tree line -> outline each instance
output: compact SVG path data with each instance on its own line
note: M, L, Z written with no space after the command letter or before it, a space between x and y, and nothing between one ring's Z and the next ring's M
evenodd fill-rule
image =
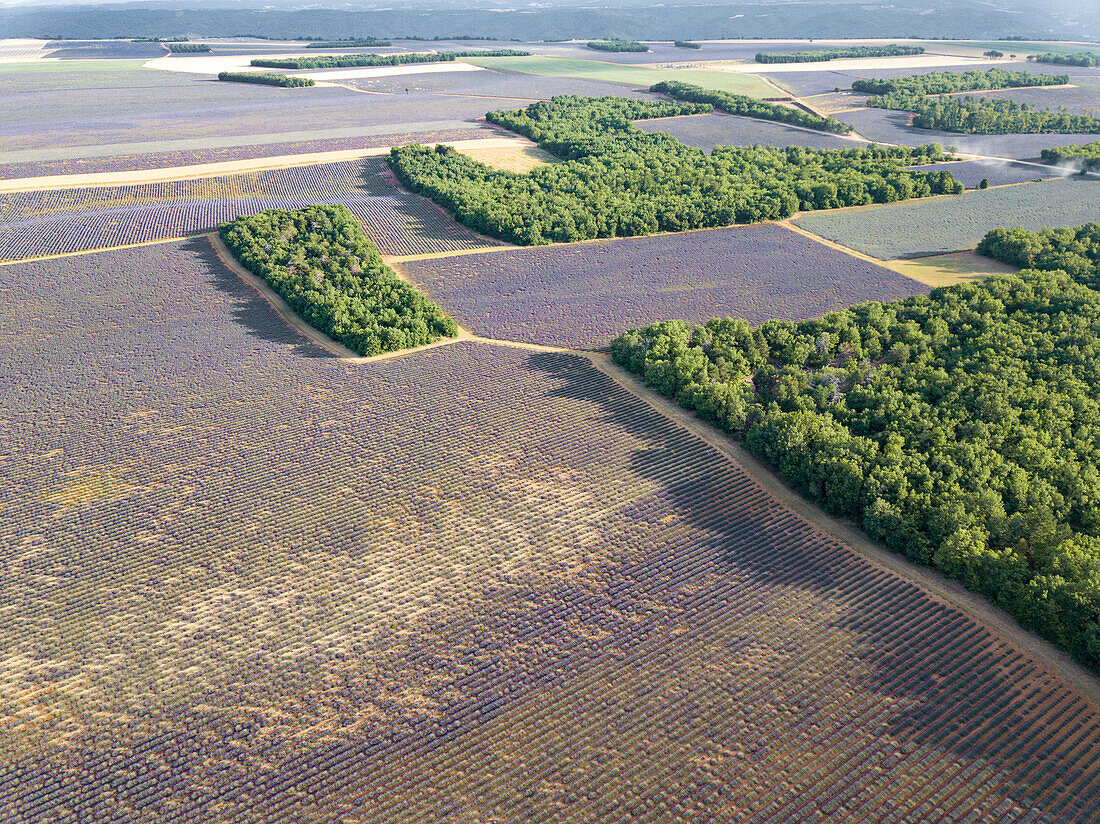
M165 44L170 53L201 53L210 52L211 48L208 44L183 42L172 42Z
M1041 150L1041 159L1045 162L1055 164L1068 162L1080 164L1083 170L1091 170L1100 169L1100 141L1094 141L1087 144L1047 148Z
M715 319L700 327L672 320L625 333L611 343L614 361L736 438L781 473L790 484L834 514L855 520L872 538L917 562L932 565L994 601L1023 623L1100 672L1100 427L1100 293L1083 284L1096 281L1100 226L1060 231L1021 241L1017 229L984 243L987 251L1030 248L1016 259L1051 270L1030 269L899 301L871 302L806 322L769 321L755 328L743 320Z
M962 191L962 185L948 172L914 172L903 167L941 161L946 157L938 145L919 147L860 146L842 150L818 150L801 147L716 147L709 155L664 133L641 133L632 120L709 112L711 105L633 100L618 97L588 98L561 96L517 110L488 112L486 120L528 137L565 162L545 165L523 174L494 169L446 147L405 146L392 149L389 160L399 180L412 191L431 198L476 231L522 245L565 242L601 237L632 236L786 218L798 211L885 202Z
M367 54L330 55L311 57L283 58L255 58L250 61L250 65L257 67L304 70L316 69L391 66L409 64L449 62L468 57L506 57L529 56L529 52L506 49L499 50L477 50L471 51L393 54L387 55Z
M308 78L294 77L275 73L223 71L218 74L218 81L240 82L285 87L310 87L315 85L315 80Z
M1036 134L1041 133L1058 134L1100 133L1100 119L1092 116L1061 111L1033 110L1027 105L1008 100L961 97L926 98L917 106L903 108L914 112L912 123L917 128L973 134Z
M899 98L921 98L925 96L973 91L1054 85L1063 85L1069 82L1069 75L1043 75L1022 70L1016 71L996 68L985 70L971 70L964 72L936 72L884 79L869 78L856 80L851 84L854 91L877 96L895 96Z
M273 209L219 225L219 234L239 262L269 283L291 308L312 326L361 355L368 356L427 344L440 338L457 336L457 325L436 305L395 274L382 260L376 246L366 237L358 220L344 205L315 205L293 211Z
M1027 59L1050 64L1067 65L1081 67L1095 67L1100 66L1100 53L1094 52L1079 52L1075 53L1047 53L1036 55L1029 55Z
M891 44L883 46L857 46L796 52L757 53L754 58L757 63L770 64L816 62L847 58L905 56L923 54L926 50L922 47Z
M824 117L799 109L778 105L747 96L722 91L710 90L692 84L676 81L663 81L650 87L649 92L664 94L674 99L688 102L709 104L716 110L732 114L779 122L837 134L848 134L853 130L850 125L831 117Z
M674 47L698 50L702 48L701 44L693 41L679 40L675 40L673 43Z
M365 38L355 38L346 40L328 41L319 41L311 42L305 47L308 49L327 49L350 48L381 47L388 47L392 45L392 41L379 39L371 37Z
M941 72L887 79L861 79L853 82L852 90L874 95L866 101L866 106L913 112L912 124L918 128L976 134L1037 133L1100 133L1100 119L1088 115L1059 111L1037 110L1016 101L955 95L959 92L1068 84L1068 75L1044 75L993 68L985 71Z
M590 41L586 44L587 48L600 51L617 53L646 52L650 51L649 47L637 41L612 40L608 41Z
M1018 227L991 230L981 241L976 250L981 255L1021 268L1031 268L1047 271L1061 270L1067 273L1077 281L1094 289L1100 289L1100 223L1093 222L1079 227L1063 227L1029 231Z

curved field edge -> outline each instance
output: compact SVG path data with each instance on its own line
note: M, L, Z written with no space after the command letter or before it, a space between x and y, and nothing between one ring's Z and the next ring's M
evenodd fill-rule
M352 212L340 204L332 206L316 205L293 211L273 209L220 225L218 235L238 262L268 283L307 323L362 357L402 351L457 336L458 328L454 321L383 262L377 247L366 236Z
M611 344L614 361L752 449L808 497L835 514L855 519L888 548L956 578L1092 669L1100 672L1100 525L1095 508L1098 442L1090 425L1099 397L1087 354L1098 346L1093 320L1100 309L1100 298L1088 285L1094 264L1076 254L1072 267L1058 267L1048 254L1041 269L933 291L930 296L863 304L816 321L797 323L770 321L753 330L744 320L714 319L699 327L676 320L626 332ZM1073 406L1058 438L1048 416L1028 412L1059 404ZM990 404L1001 402L1005 409L993 414ZM1057 239L1071 245L1072 233Z
M68 550L88 549L88 563L48 580L9 575L4 582L65 619L45 629L50 644L65 642L99 668L93 682L56 681L79 701L33 731L42 738L86 709L93 726L71 731L64 750L24 748L0 780L0 793L43 817L60 802L78 800L87 816L151 820L167 801L203 819L212 807L241 821L348 817L379 823L490 815L512 820L667 821L677 816L706 821L814 821L828 804L832 821L947 820L1031 820L1038 814L1082 820L1096 796L1089 746L1100 717L1046 667L896 577L879 572L760 494L728 461L601 378L579 358L463 344L365 368L305 355L267 308L214 261L205 242L157 247L156 266L133 252L25 268L12 282L49 284L73 311L40 319L15 303L0 312L20 386L63 387L42 397L16 391L14 411L43 401L66 415L14 431L27 441L19 476L45 493L22 495L0 514L31 534L48 527L57 545L16 544L22 570L47 576ZM171 671L184 692L151 695L156 713L138 712L111 726L117 707L96 699L120 677L131 695ZM53 687L58 650L46 648L46 660L13 674ZM39 714L65 695L39 689L28 710ZM454 594L421 607L433 576ZM94 576L98 590L45 600ZM116 377L123 392L98 392L99 373ZM146 459L116 467L137 445L149 448ZM146 597L149 575L163 581L162 598ZM1082 726L1074 731L1056 726L1067 713ZM106 313L103 335L83 333ZM100 635L77 620L83 615L106 628ZM96 409L89 428L73 409ZM449 583L439 568L464 563ZM114 370L120 351L136 369ZM141 540L159 522L160 542Z
M1086 668L1068 654L1034 632L1024 627L997 605L965 588L960 582L931 567L915 563L877 543L854 522L834 516L796 490L779 471L750 452L745 446L671 399L662 395L638 376L614 361L611 356L603 353L585 353L590 361L619 385L641 398L662 415L722 453L764 490L787 508L877 566L903 577L925 590L937 599L961 611L1043 662L1068 681L1089 700L1100 707L1100 675Z

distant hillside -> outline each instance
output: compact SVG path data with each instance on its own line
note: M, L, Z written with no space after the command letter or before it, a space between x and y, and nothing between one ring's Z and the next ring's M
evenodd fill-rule
M604 0L602 7L520 7L523 11L512 14L435 2L405 11L365 8L361 10L281 7L225 8L191 2L113 5L17 6L0 9L0 30L8 37L51 35L88 38L123 36L211 36L256 35L279 38L310 36L327 38L416 36L428 38L461 35L524 40L583 39L703 39L750 37L862 37L939 37L991 39L1008 36L1081 39L1100 37L1100 11L1078 10L1076 17L1037 8L1024 0L1001 4L1000 8L973 0L933 0L906 8L888 3L825 2L694 4L677 14L675 6L648 7L633 0Z

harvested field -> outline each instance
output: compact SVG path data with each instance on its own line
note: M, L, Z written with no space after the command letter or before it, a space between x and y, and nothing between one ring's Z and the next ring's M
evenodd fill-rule
M839 546L772 499L717 451L679 428L578 357L462 343L396 361L357 366L320 356L213 260L201 241L0 269L0 361L15 390L0 415L5 448L0 533L10 548L0 586L4 667L0 669L0 809L10 821L54 821L59 810L78 810L81 822L217 818L241 822L638 821L870 824L973 822L1090 822L1100 815L1100 715L1053 672L923 591Z
M60 75L69 85L59 89L8 94L0 89L0 106L12 105L13 116L0 121L0 162L21 162L95 156L97 147L110 147L107 153L116 155L222 147L259 138L259 142L295 141L370 135L375 128L387 129L392 133L422 131L429 122L432 128L455 128L457 122L469 123L500 104L494 100L441 96L378 97L333 85L310 89L288 107L286 90L275 87L224 83L195 75L145 71L149 88L130 86L92 90L78 86L79 73ZM174 141L190 141L186 146Z
M837 136L758 119L722 114L705 114L637 121L634 125L642 131L667 133L684 143L697 147L709 152L717 145L747 146L756 144L776 147L805 146L817 149L852 148L861 144Z
M918 257L973 249L991 228L1021 226L1028 229L1080 225L1096 219L1100 193L1100 179L1073 177L970 192L954 197L940 197L904 202L805 214L795 220L799 227L848 247L883 260Z
M1031 134L973 135L918 129L908 125L911 113L879 109L862 109L838 114L837 118L852 125L860 135L872 141L910 145L925 145L935 142L945 146L954 146L964 153L1024 160L1037 160L1042 149L1054 145L1082 144L1096 140L1095 134Z
M596 97L610 95L629 97L652 97L646 93L635 91L619 84L569 77L543 77L498 70L453 75L441 74L404 77L362 78L345 81L347 85L367 91L404 95L405 91L462 96L497 98L487 104L488 108L514 108L528 101L547 99L556 95L571 94Z
M975 188L985 178L991 186L1008 185L1064 176L1055 169L1029 164L1020 164L1001 161L958 161L934 164L910 168L921 171L932 172L944 170L949 172L967 188Z
M314 203L345 203L363 223L368 236L384 254L417 254L456 250L495 244L458 224L429 201L406 192L393 181L383 157L207 178L136 185L28 192L0 195L0 260L12 260L173 238L210 230L219 223L269 208L293 209Z
M29 177L147 170L288 155L385 147L413 143L455 142L497 136L504 133L487 126L470 124L468 128L443 129L436 131L404 132L366 136L228 146L217 148L45 161L0 164L0 181Z
M0 64L17 63L40 60L46 53L46 42L39 39L25 38L0 39Z
M399 263L397 267L462 324L476 333L509 340L585 348L601 348L624 329L675 317L700 324L713 315L743 317L757 324L769 318L798 319L812 317L865 300L894 298L924 292L924 286L775 225L761 224L678 234L518 249Z
M354 79L365 79L387 77L406 77L427 74L463 74L486 71L480 67L457 61L438 63L404 64L393 66L383 66L335 69L331 70L306 70L287 72L290 76L311 78L318 82Z
M944 286L949 286L964 282L981 280L992 275L1018 271L1013 267L972 252L967 251L919 258L887 261L883 264L905 276L934 288Z
M458 148L460 152L478 161L495 168L520 173L526 173L537 167L552 163L560 162L558 158L533 143L529 146L475 148L469 149Z

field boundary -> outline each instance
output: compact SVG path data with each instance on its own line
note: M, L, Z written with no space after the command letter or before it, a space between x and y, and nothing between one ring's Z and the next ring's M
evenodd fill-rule
M92 188L127 185L136 185L238 174L261 171L357 160L388 155L392 146L275 156L124 172L92 172L0 180L0 193L10 193L75 188ZM531 142L523 138L493 137L438 143L423 144L428 146L449 145L461 149L508 148L527 145Z
M791 488L785 480L736 441L652 389L613 362L609 353L483 337L459 325L459 335L427 345L364 358L358 355L307 324L262 280L238 263L216 233L206 235L222 263L260 293L292 327L345 362L360 364L404 357L435 348L465 342L531 351L569 354L581 358L689 434L702 440L746 473L765 492L816 529L874 565L899 576L922 588L933 598L956 609L1053 670L1086 699L1100 707L1100 680L1063 652L1020 625L987 600L966 590L962 585L931 568L914 564L901 556L877 545L856 524L832 516ZM884 262L867 257L880 266ZM402 273L398 276L411 283Z
M205 233L200 231L193 234L158 239L91 249L36 256L24 258L17 258L0 260L0 266L4 266L65 258L93 254L122 249L128 249L161 244L184 240L195 237L201 237Z
M584 357L621 387L635 395L671 421L717 450L741 469L766 492L809 524L875 565L916 584L936 599L960 611L1055 671L1083 696L1095 704L1100 705L1100 680L1067 655L1037 635L1025 629L987 600L965 589L961 584L931 568L917 565L877 545L857 525L832 516L794 490L774 471L731 438L647 386L613 362L608 354L589 352L574 352Z

